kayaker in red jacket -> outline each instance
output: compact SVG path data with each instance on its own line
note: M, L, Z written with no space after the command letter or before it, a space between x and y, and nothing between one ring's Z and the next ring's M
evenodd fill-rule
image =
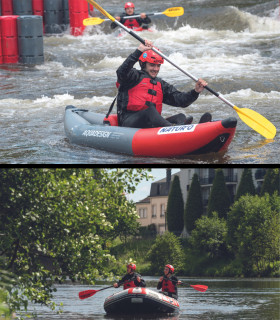
M165 60L151 49L153 43L149 40L145 40L145 45L141 44L123 63L117 70L119 89L117 100L118 120L120 126L129 127L142 128L163 127L172 126L173 124L180 125L190 124L192 121L192 116L187 117L182 113L170 117L166 119L161 116L162 106L163 103L173 106L185 108L196 100L207 84L207 82L201 79L196 82L194 90L187 92L181 92L157 76L161 65ZM199 123L211 121L211 113L205 113L200 119ZM134 69L134 65L138 60L140 64L141 70Z
M173 272L175 271L173 266L169 264L165 266L164 271L164 276L162 276L159 280L157 287L158 290L162 289L162 293L166 294L167 295L176 299L178 299L178 297L177 284L181 284L181 281L177 279L177 277L171 274L175 273Z
M116 16L115 19L120 22L128 28L135 29L133 28L138 28L141 26L145 29L147 29L149 24L151 23L151 19L147 16L146 17L146 13L141 13L140 16L141 17L129 19L124 19L124 17L137 15L138 14L134 13L135 7L134 3L130 2L126 2L124 7L126 11L119 16ZM118 25L112 21L111 26L112 30L113 29L117 27Z
M132 263L129 263L127 266L127 274L120 280L116 283L114 283L114 287L117 288L122 285L123 285L123 289L127 289L135 287L146 287L146 285L144 279L141 278L141 275L135 272L136 270L136 265Z

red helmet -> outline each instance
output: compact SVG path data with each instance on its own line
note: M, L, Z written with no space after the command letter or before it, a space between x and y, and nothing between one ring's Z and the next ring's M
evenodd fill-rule
M150 49L151 50L144 51L141 55L139 59L139 60L143 62L147 62L155 64L162 64L164 63L164 59L158 54L152 50Z
M135 8L134 3L130 2L126 2L128 3L125 3L125 8L124 6L125 10L127 8Z
M169 264L164 266L168 268L169 268L171 274L174 273L175 270L173 266Z
M126 267L130 267L132 271L133 269L135 272L136 269L136 265L132 263L130 263L126 265L128 266Z

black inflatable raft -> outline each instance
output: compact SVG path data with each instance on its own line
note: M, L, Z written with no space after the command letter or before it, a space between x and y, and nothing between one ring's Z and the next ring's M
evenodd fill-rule
M233 117L222 120L198 124L182 125L167 127L143 129L135 128L119 127L117 121L117 115L110 115L109 118L104 118L104 115L77 108L73 106L67 106L65 111L64 126L66 135L71 143L87 146L112 152L121 153L134 156L163 157L178 157L191 154L201 154L226 150L233 138L235 133L237 120Z
M160 293L150 290L151 289L136 287L138 288L130 288L116 293L106 298L104 304L104 308L107 314L144 314L150 313L171 314L179 312L179 304L177 300Z

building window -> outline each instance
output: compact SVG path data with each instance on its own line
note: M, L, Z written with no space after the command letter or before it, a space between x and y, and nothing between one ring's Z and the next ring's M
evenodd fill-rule
M165 204L161 204L160 209L160 217L164 217L165 215Z
M145 208L140 208L139 210L139 214L140 218L147 218L147 209Z
M156 209L156 205L152 205L152 218L156 218L157 214Z

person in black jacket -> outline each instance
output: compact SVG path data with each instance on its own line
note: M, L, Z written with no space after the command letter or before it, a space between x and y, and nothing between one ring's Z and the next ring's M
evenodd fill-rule
M145 45L141 43L137 49L129 56L117 70L117 74L119 89L117 100L118 120L120 126L140 128L165 127L174 125L183 125L190 124L193 120L192 116L187 117L182 113L170 117L166 119L161 116L162 106L163 103L173 106L185 108L196 100L207 84L208 83L200 78L196 83L194 89L188 92L181 92L171 85L157 76L159 72L161 64L164 62L163 58L152 50L152 42L145 39ZM211 121L212 118L210 113L205 113L200 119L199 123ZM134 65L138 60L140 64L141 70L134 69Z
M114 282L114 287L117 288L122 285L124 289L127 289L135 287L146 287L146 285L144 279L141 278L141 275L135 272L136 270L136 265L132 263L129 263L127 266L127 273L122 279L115 283Z
M116 16L115 19L124 25L128 28L132 29L141 27L142 26L143 29L148 29L148 24L150 24L151 20L145 13L141 13L140 16L141 17L128 19L129 18L124 19L124 17L137 15L139 15L134 12L135 8L134 4L132 2L129 2L125 3L125 12L123 12L120 16ZM112 22L111 25L111 29L113 29L117 27L117 23Z
M162 289L162 293L167 295L176 299L178 299L178 295L177 284L181 284L181 281L177 279L177 277L171 274L175 273L173 272L175 271L173 266L169 264L165 266L164 271L164 276L162 276L159 280L157 287L158 290Z

